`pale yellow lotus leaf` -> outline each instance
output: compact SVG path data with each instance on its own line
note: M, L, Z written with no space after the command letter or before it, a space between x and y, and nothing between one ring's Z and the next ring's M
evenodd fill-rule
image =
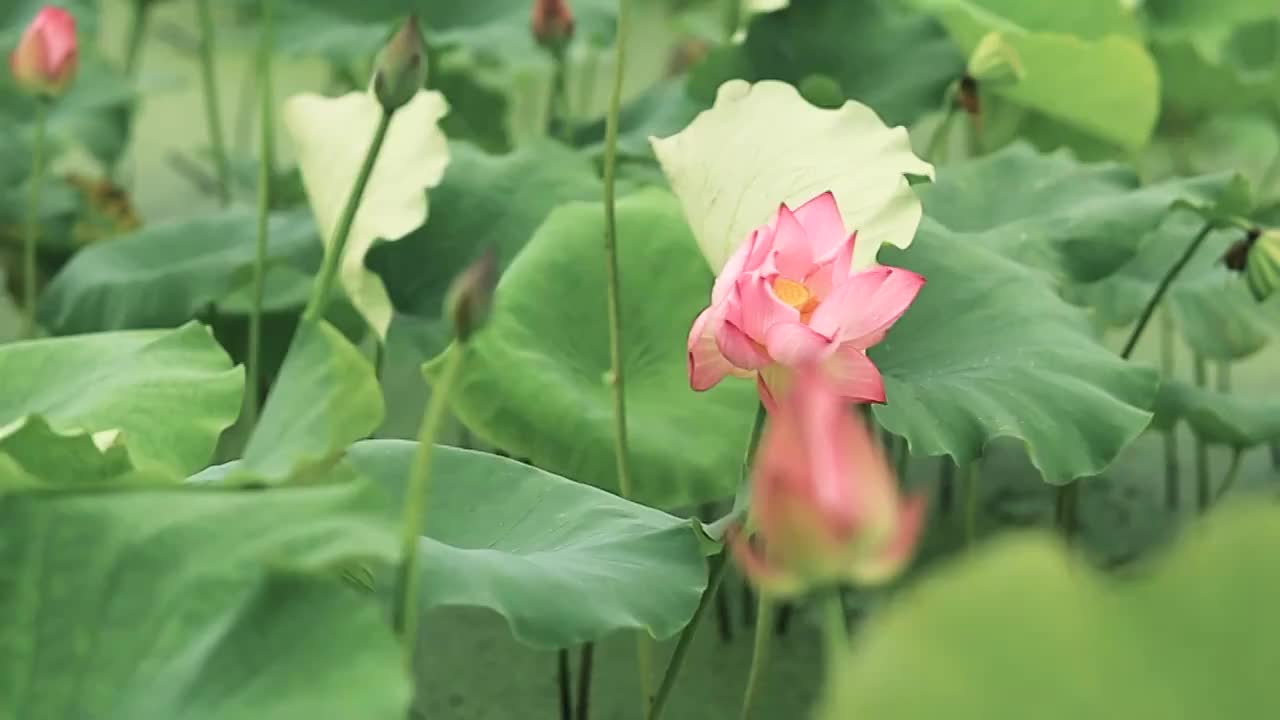
M364 258L375 242L398 240L426 222L428 210L427 190L439 183L449 160L447 140L437 123L449 110L445 98L437 92L422 90L394 115L353 223L339 272L340 281L350 300L381 338L385 338L392 314L390 299L380 278L364 268ZM383 111L372 93L354 92L334 98L305 93L290 98L284 105L283 123L292 141L306 191L326 249L333 242L336 228Z
M712 269L718 272L752 229L767 222L782 202L794 207L825 191L833 191L849 232L858 231L853 268L860 269L874 264L879 247L886 242L905 249L912 242L923 210L905 175L933 177L933 167L912 153L906 128L886 126L870 107L851 101L837 109L822 109L808 103L792 85L776 81L749 82L733 79L720 86L714 106L698 115L686 129L665 139L651 138L652 146Z

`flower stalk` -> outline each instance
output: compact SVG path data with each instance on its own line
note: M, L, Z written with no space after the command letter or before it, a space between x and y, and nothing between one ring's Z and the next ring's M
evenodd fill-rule
M269 217L271 202L272 158L274 151L274 130L273 89L271 77L271 55L273 43L273 32L271 23L272 0L261 0L260 43L257 59L257 71L260 111L260 140L257 183L257 217L255 259L253 267L248 345L246 364L245 423L250 429L256 424L259 408L262 320L267 268L267 251L269 243Z
M224 133L216 79L215 62L215 30L209 0L196 0L200 40L199 48L205 108L211 149L217 178L217 193L223 205L229 204L231 197L231 174Z
M32 155L32 167L27 202L27 220L24 234L23 251L23 285L24 295L21 338L35 338L37 333L36 317L38 294L38 277L37 254L40 220L41 189L44 181L46 130L49 100L40 96L36 101Z

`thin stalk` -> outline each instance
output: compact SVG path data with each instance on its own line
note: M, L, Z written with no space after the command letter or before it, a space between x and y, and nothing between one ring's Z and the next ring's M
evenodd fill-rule
M1202 513L1208 509L1211 501L1211 488L1209 450L1207 442L1197 436L1195 448L1195 463L1197 498L1197 509ZM1196 352L1193 356L1193 377L1197 388L1205 388L1208 382L1206 359Z
M689 622L681 632L647 716L648 720L658 720L679 675L688 651L707 609L718 595L729 566L726 556L726 551L723 547L717 554L711 557L708 583L702 595L698 606ZM759 404L750 430L741 468L741 482L745 484L761 437L767 414L763 405Z
M230 202L232 181L223 130L214 63L216 49L214 40L215 32L209 0L196 0L200 38L200 57L204 98L211 149L219 185L219 196L224 205Z
M33 339L36 335L36 310L38 293L37 262L37 250L40 225L40 211L41 193L45 171L45 153L48 100L44 98L37 98L34 122L34 133L32 155L32 166L27 203L27 218L23 249L23 287L24 291L23 314L23 330L21 337Z
M948 93L948 101L943 112L943 116L931 137L923 158L928 162L936 164L940 162L940 154L946 146L947 137L951 128L953 118L956 114L955 104L951 99L950 93Z
M629 0L619 0L616 21L614 75L606 121L606 135L603 162L605 229L604 239L607 265L607 300L610 332L611 384L613 389L615 457L619 489L624 498L632 497L633 490L630 473L622 341L621 285L619 267L616 210L616 172L618 135L628 31ZM637 632L637 655L643 715L648 713L652 698L652 647L644 632Z
M322 317L333 287L354 219L388 130L392 114L383 110L379 122L338 223L332 240L324 255L320 269L310 297L302 316L303 322L316 322Z
M1220 500L1227 495L1233 486L1238 476L1243 452L1242 448L1237 447L1232 450L1231 459L1223 480L1216 494L1216 500Z
M848 629L844 607L839 587L833 586L827 590L820 592L819 597L822 613L822 625L825 655L829 674L840 661L848 647Z
M977 480L976 463L968 463L960 467L960 488L963 512L963 532L964 546L971 547L976 537L977 487Z
M590 694L592 683L592 674L595 643L588 642L582 646L580 653L578 694L574 720L589 720L589 713Z
M1176 425L1163 432L1163 438L1165 469L1165 494L1166 508L1171 511L1177 511L1181 503L1180 461L1178 451L1177 429ZM1176 331L1171 314L1167 308L1161 312L1160 370L1162 379L1173 378L1176 368L1176 350L1175 343Z
M1177 276L1192 258L1214 227L1212 223L1206 223L1192 240L1184 252L1164 276L1139 317L1131 334L1121 352L1121 357L1127 359L1131 356L1142 334L1163 297Z
M948 456L940 457L939 470L938 506L939 512L948 517L954 507L956 466Z
M570 142L572 138L572 126L570 114L567 67L567 47L562 46L552 50L553 68L553 78L550 119L550 135L566 143Z
M661 715L681 670L689 648L696 635L702 618L716 596L726 575L729 565L723 549L710 558L710 572L707 586L692 617L681 633L647 716L647 720L659 720Z
M755 628L752 659L739 717L743 720L749 720L753 703L757 693L761 676L766 665L774 632L772 617L775 607L775 600L766 593L761 593L758 602L758 616Z
M1158 306L1174 280L1192 258L1214 227L1213 223L1207 222L1198 232L1178 259L1163 277L1138 319L1132 332L1121 351L1121 357L1127 359L1131 356ZM1076 516L1078 507L1078 481L1072 481L1057 488L1056 509L1057 524L1069 541L1078 525Z
M151 0L134 0L131 6L133 10L126 38L124 67L126 75L132 78L136 75L137 67L149 22L152 3Z
M896 437L894 448L895 452L894 465L895 473L900 484L905 480L909 468L910 456L908 444L905 437Z
M731 42L739 29L741 25L742 17L742 8L743 0L722 0L723 4L723 27L725 35L724 42Z
M409 475L402 522L402 543L400 561L396 572L392 603L392 627L402 641L408 663L412 665L416 636L418 583L419 577L417 553L420 538L425 528L426 510L431 487L430 480L431 462L435 440L448 413L447 398L460 370L467 346L460 341L447 355L443 369L428 401L420 428L417 447Z
M1232 385L1231 376L1231 366L1230 362L1225 361L1218 363L1215 388L1217 392L1225 394L1230 393Z
M273 40L271 21L272 0L261 0L261 16L260 45L257 60L257 77L260 105L260 141L257 185L257 231L255 259L252 278L252 300L249 323L248 354L246 362L245 424L251 429L256 423L259 409L262 315L265 290L267 251L269 240L269 216L271 201L272 157L274 145L274 128L273 95L271 77L271 55Z
M573 710L572 701L570 656L568 648L562 648L557 651L557 681L561 720L573 720Z

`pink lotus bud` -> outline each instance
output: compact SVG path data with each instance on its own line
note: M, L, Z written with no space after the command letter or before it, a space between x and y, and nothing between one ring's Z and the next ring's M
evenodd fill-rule
M18 45L10 56L11 73L17 85L28 92L50 96L60 95L73 80L77 67L77 56L78 50L74 17L64 9L51 6L44 6L24 31Z
M534 0L531 21L532 32L538 43L548 48L562 48L572 37L574 30L574 18L566 0Z
M880 266L854 272L851 265L856 234L848 234L833 195L827 191L793 210L782 204L770 222L756 229L747 237L716 278L709 306L695 319L688 338L688 373L693 390L703 391L719 383L727 374L756 379L763 404L773 411L776 395L784 392L792 367L818 363L835 385L836 393L855 402L885 402L882 377L865 351L879 342L913 302L925 281L922 276L904 269Z
M767 592L792 595L818 585L849 581L864 583L880 583L896 575L909 560L924 518L923 497L901 498L892 472L864 423L851 412L850 404L817 366L798 368L787 392L782 396L766 430L752 475L751 513L758 531L754 542L738 534L730 539L735 556L753 582Z

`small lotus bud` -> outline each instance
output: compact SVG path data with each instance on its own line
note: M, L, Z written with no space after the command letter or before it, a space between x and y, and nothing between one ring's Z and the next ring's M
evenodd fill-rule
M550 49L557 50L562 49L572 38L574 31L574 18L566 0L534 0L531 21L533 35L539 44Z
M373 79L374 93L386 112L391 113L408 103L422 87L426 78L427 64L424 44L416 17L411 15L390 39L379 55Z
M1254 238L1247 252L1244 270L1247 285L1256 300L1263 302L1280 290L1280 230L1272 229L1251 234Z
M455 278L446 295L445 304L447 315L451 320L456 338L460 342L465 342L484 324L488 315L497 273L497 256L492 248L487 248L482 255Z
M44 6L25 30L10 57L11 74L19 87L31 93L47 96L60 96L73 80L77 69L78 50L75 18L66 10L51 6Z
M1014 47L1006 41L1000 32L992 32L983 37L970 56L966 69L968 76L988 87L992 87L1015 83L1022 78L1025 73L1021 58Z

